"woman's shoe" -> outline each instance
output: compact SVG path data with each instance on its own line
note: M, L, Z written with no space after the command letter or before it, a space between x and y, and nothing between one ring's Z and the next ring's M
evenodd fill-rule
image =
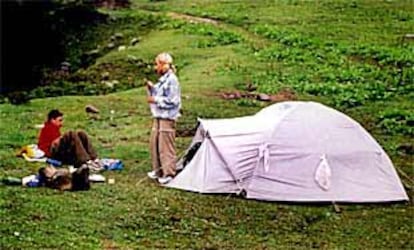
M174 178L170 176L165 176L167 177L162 177L158 178L158 182L161 184L166 184L172 180Z
M150 179L157 179L158 177L157 173L155 173L157 172L153 170L153 171L148 172L147 175Z

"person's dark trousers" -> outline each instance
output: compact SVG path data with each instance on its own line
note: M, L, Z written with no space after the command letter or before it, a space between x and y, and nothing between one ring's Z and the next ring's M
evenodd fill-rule
M74 167L80 167L84 163L85 163L89 160L93 160L97 158L97 154L95 150L92 145L91 141L88 136L84 131L79 130L75 131L69 131L63 134L61 138L57 147L52 147L51 152L52 158L62 161L65 164L74 165Z

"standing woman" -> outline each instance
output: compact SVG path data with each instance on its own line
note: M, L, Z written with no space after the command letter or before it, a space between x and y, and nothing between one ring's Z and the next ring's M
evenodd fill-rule
M153 118L153 122L150 140L150 150L152 162L152 171L147 173L148 177L152 179L158 179L158 183L165 184L172 180L176 173L175 127L177 118L180 116L181 100L181 92L179 82L175 73L175 69L171 55L167 53L160 53L155 59L155 70L160 77L158 81L155 85L149 81L146 82L148 90L147 102L149 103Z

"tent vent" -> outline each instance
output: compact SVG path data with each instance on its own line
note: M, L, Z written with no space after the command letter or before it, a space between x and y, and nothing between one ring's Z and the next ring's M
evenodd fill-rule
M326 158L326 155L322 155L321 160L316 170L315 176L315 180L320 187L324 190L326 191L329 190L331 182L331 169Z
M260 161L263 157L263 161L265 172L268 172L269 170L269 159L270 155L269 150L269 145L266 143L265 143L261 145L258 150L260 150L259 151L258 161L261 162Z

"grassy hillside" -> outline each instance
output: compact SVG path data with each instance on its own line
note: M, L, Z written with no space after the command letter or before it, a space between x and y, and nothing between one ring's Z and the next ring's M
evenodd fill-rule
M222 98L223 93L239 91L244 93L248 84L256 86L256 93L278 94L291 93L290 98L318 101L342 111L361 123L380 143L392 159L409 194L413 198L414 166L413 146L414 124L414 42L401 43L403 35L414 32L414 8L411 1L375 1L367 0L345 1L180 1L158 1L136 0L130 9L104 10L116 21L95 31L93 40L85 35L84 44L94 40L86 48L103 48L86 68L82 68L63 79L51 78L51 85L33 91L33 96L56 96L33 99L27 104L17 106L6 103L0 105L0 176L27 176L37 171L43 164L27 162L13 155L21 146L35 142L38 132L34 125L42 123L49 108L60 108L65 114L65 129L84 128L91 136L100 156L122 159L126 168L120 172L104 172L105 177L115 179L115 184L94 184L90 191L71 193L42 188L0 186L0 249L139 249L152 248L213 249L282 249L286 248L361 249L414 249L413 202L396 204L341 205L342 213L335 213L331 205L288 204L263 202L222 195L203 195L160 187L145 176L150 167L148 147L151 119L145 99L142 77L157 78L150 70L154 55L167 50L174 56L183 93L183 116L178 123L178 131L194 129L197 117L212 118L233 117L251 114L270 104L249 98L228 101ZM98 117L88 116L83 109L87 104L93 104L101 111ZM190 136L177 138L178 151L182 152L191 140ZM119 37L114 48L105 47L117 32ZM140 42L130 43L136 37Z

